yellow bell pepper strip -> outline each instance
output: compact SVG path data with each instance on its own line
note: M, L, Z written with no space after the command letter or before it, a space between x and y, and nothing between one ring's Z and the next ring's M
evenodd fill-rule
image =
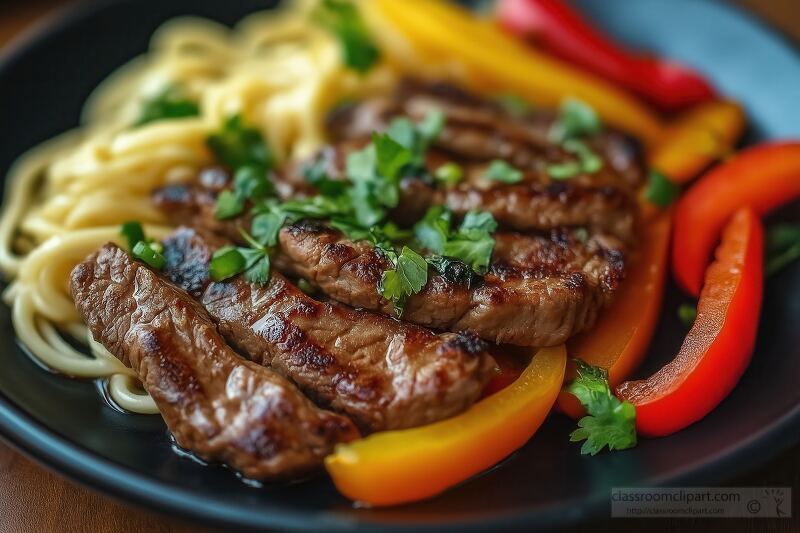
M590 365L608 370L608 380L612 389L625 380L641 361L646 353L658 322L666 277L672 215L670 211L651 214L652 220L643 221L644 229L641 238L643 248L637 261L630 270L611 307L603 313L594 328L569 340L566 346L570 357L580 359ZM584 415L585 411L573 394L563 392L559 395L557 406L559 410L576 419ZM567 373L568 380L575 376L574 364L569 363Z
M510 386L478 402L462 414L440 422L417 428L379 433L336 447L334 453L326 458L325 465L339 491L350 499L377 506L393 505L424 499L435 495L494 465L526 443L541 425L555 401L563 382L566 360L566 349L562 346L540 349L521 376Z
M661 122L654 113L635 99L609 82L531 48L503 32L499 27L481 20L462 7L439 0L415 0L411 6L407 0L369 0L360 4L365 19L380 47L389 60L420 70L420 63L437 61L443 72L457 64L461 69L464 83L479 92L496 94L502 92L515 94L537 105L554 108L566 97L574 97L584 101L595 109L605 122L625 130L650 144L656 142L662 131Z
M664 133L649 158L651 167L666 175L672 183L679 184L686 183L698 175L715 161L724 158L733 152L734 147L743 134L746 124L746 117L740 105L731 101L712 101L695 107L679 116L672 122L666 126Z

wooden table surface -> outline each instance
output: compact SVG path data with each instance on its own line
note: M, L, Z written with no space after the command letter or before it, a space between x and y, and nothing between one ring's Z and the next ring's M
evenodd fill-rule
M121 504L97 493L75 485L48 471L0 443L0 533L41 533L61 531L122 532L180 533L201 530L197 525L178 522L171 518L159 516ZM800 446L787 451L755 472L730 482L729 486L791 486L794 490L794 518L790 520L746 520L718 519L690 520L686 519L633 521L625 520L609 521L579 528L574 531L591 531L611 529L618 531L638 531L645 527L655 531L771 531L800 531L800 450ZM0 4L0 47L34 21L63 4L64 0L28 0L16 1L2 0ZM800 0L740 0L744 4L800 42Z

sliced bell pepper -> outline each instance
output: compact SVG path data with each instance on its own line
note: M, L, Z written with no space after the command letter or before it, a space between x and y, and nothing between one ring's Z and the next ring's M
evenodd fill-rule
M530 439L548 414L561 388L566 360L566 350L560 346L539 350L519 379L510 386L480 401L462 414L440 422L418 428L378 433L350 443L338 445L333 454L326 458L325 465L339 491L350 499L374 505L392 505L428 498L494 465L523 445Z
M676 358L646 380L624 382L616 390L617 395L636 406L637 433L651 437L668 435L686 427L704 417L718 405L733 389L748 365L754 348L759 319L763 288L763 228L758 216L751 208L744 208L736 212L726 227L714 261L708 269L697 307L697 317Z
M715 100L697 106L680 115L666 127L664 134L649 157L651 167L668 176L671 182L678 184L686 183L697 176L715 161L732 154L734 147L743 134L747 120L741 107L736 102Z
M488 24L459 6L439 0L415 0L412 8L406 0L369 0L360 4L366 20L385 55L391 60L403 63L417 71L422 70L420 64L438 60L438 72L452 72L454 64L463 74L463 82L478 92L493 94L504 92L515 94L533 103L547 107L557 107L565 97L573 96L591 105L606 122L625 130L648 142L655 142L661 132L660 120L642 104L612 84L550 56L527 47L492 24Z
M735 157L709 172L690 188L677 203L672 260L673 272L679 285L696 297L700 292L704 272L723 226L734 212L744 206L751 206L758 214L763 214L800 196L800 141L761 144L745 150Z
M583 68L636 94L665 111L673 111L713 98L715 92L709 83L697 73L677 63L632 53L622 48L595 29L574 10L561 0L500 0L497 4L497 15L501 24L512 33L532 40L540 47L554 55Z
M643 359L658 322L666 277L671 221L671 212L659 212L651 220L645 221L641 241L643 246L637 261L630 270L611 307L605 311L592 329L569 340L566 347L570 357L580 359L593 366L598 366L608 371L609 384L613 388L627 378ZM585 411L573 394L562 392L559 396L557 404L559 410L576 419L584 415ZM574 364L569 363L566 378L571 379L575 374Z

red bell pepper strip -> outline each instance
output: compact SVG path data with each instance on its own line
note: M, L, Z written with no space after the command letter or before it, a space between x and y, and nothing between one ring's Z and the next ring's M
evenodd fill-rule
M630 402L636 407L637 432L643 436L655 437L668 435L684 428L706 416L730 393L747 367L754 349L763 291L763 227L757 214L750 208L744 208L736 212L724 231L721 245L717 248L716 260L708 269L703 290L698 301L697 317L676 358L646 380L625 382L616 389L617 396Z
M499 22L514 34L532 39L536 44L554 55L579 66L631 91L665 111L674 111L712 98L716 93L708 82L694 71L676 63L632 53L623 49L596 30L562 0L500 0L497 4Z
M684 194L677 204L672 258L674 275L680 286L696 297L701 289L703 274L722 227L736 210L744 206L751 206L758 214L763 214L800 196L800 141L763 144L747 149L721 166L715 168L704 176Z

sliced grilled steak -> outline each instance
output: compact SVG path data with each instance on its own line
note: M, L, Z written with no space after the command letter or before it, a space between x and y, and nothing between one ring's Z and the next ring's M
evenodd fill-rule
M609 303L624 274L624 246L612 236L595 235L586 245L574 238L566 238L571 232L555 229L549 237L507 233L496 233L496 248L490 272L478 282L469 284L430 272L428 283L422 292L409 298L402 319L424 326L449 331L471 331L487 341L525 346L546 346L558 344L593 325L598 311ZM391 263L367 241L353 242L338 231L312 221L306 221L285 227L279 233L279 249L272 261L278 270L309 281L330 297L351 306L394 315L394 305L380 296L377 287L383 272L392 267ZM177 222L188 221L203 232L212 232L221 226L213 216L213 204L204 204L207 195L201 191L194 196L189 192L179 195L189 203L170 202L167 211ZM221 233L228 239L240 239L237 222L228 222ZM165 206L162 191L155 194L157 205Z
M443 419L463 411L478 398L491 375L494 362L487 352L485 344L470 336L450 333L436 335L425 329L366 311L358 311L337 304L319 302L306 295L278 273L273 273L268 286L252 285L239 277L222 283L208 283L207 274L198 271L207 267L216 243L184 227L163 241L168 264L164 274L197 296L217 323L226 339L255 361L268 366L292 380L307 394L319 402L349 416L366 432L417 426Z
M499 234L496 258L488 274L477 282L450 278L430 271L428 283L421 292L408 298L403 316L404 320L434 328L455 331L468 330L487 340L527 346L546 346L558 344L593 324L598 310L608 303L624 273L623 257L619 250L602 248L598 239L593 240L593 247L574 252L582 246L575 240L567 240L560 244L544 237ZM352 242L336 230L310 221L284 227L279 234L281 253L275 260L278 268L308 280L332 298L356 307L378 310L386 314L393 314L393 304L382 298L377 289L382 273L393 265L368 242Z
M342 178L347 154L363 145L373 131L384 131L393 117L405 116L421 121L433 108L443 111L447 118L444 130L428 154L426 165L430 174L446 161L455 161L464 168L466 178L455 188L441 189L415 177L407 177L402 185L404 194L393 218L409 224L419 218L430 204L445 204L459 215L473 209L490 211L502 226L517 230L547 230L560 226L580 226L614 234L626 242L634 242L636 212L635 191L641 183L644 171L636 145L626 137L612 130L605 130L587 141L604 158L605 164L599 172L579 175L568 180L554 180L548 176L547 168L550 164L574 161L576 157L550 141L547 136L555 118L552 113L538 112L527 117L513 117L497 106L448 86L407 83L393 97L373 99L334 114L329 128L335 144L319 154L332 176ZM487 165L495 159L507 161L523 172L523 182L511 185L484 179ZM298 170L308 163L300 163L295 170L286 173L286 180L300 184L302 180Z
M71 276L71 290L79 312L95 338L138 374L145 388L153 398L178 444L205 459L224 462L251 479L269 479L294 477L318 466L336 443L358 438L358 431L346 417L317 409L295 386L270 369L240 358L225 344L206 312L185 293L165 281L117 247L109 243L74 269Z

